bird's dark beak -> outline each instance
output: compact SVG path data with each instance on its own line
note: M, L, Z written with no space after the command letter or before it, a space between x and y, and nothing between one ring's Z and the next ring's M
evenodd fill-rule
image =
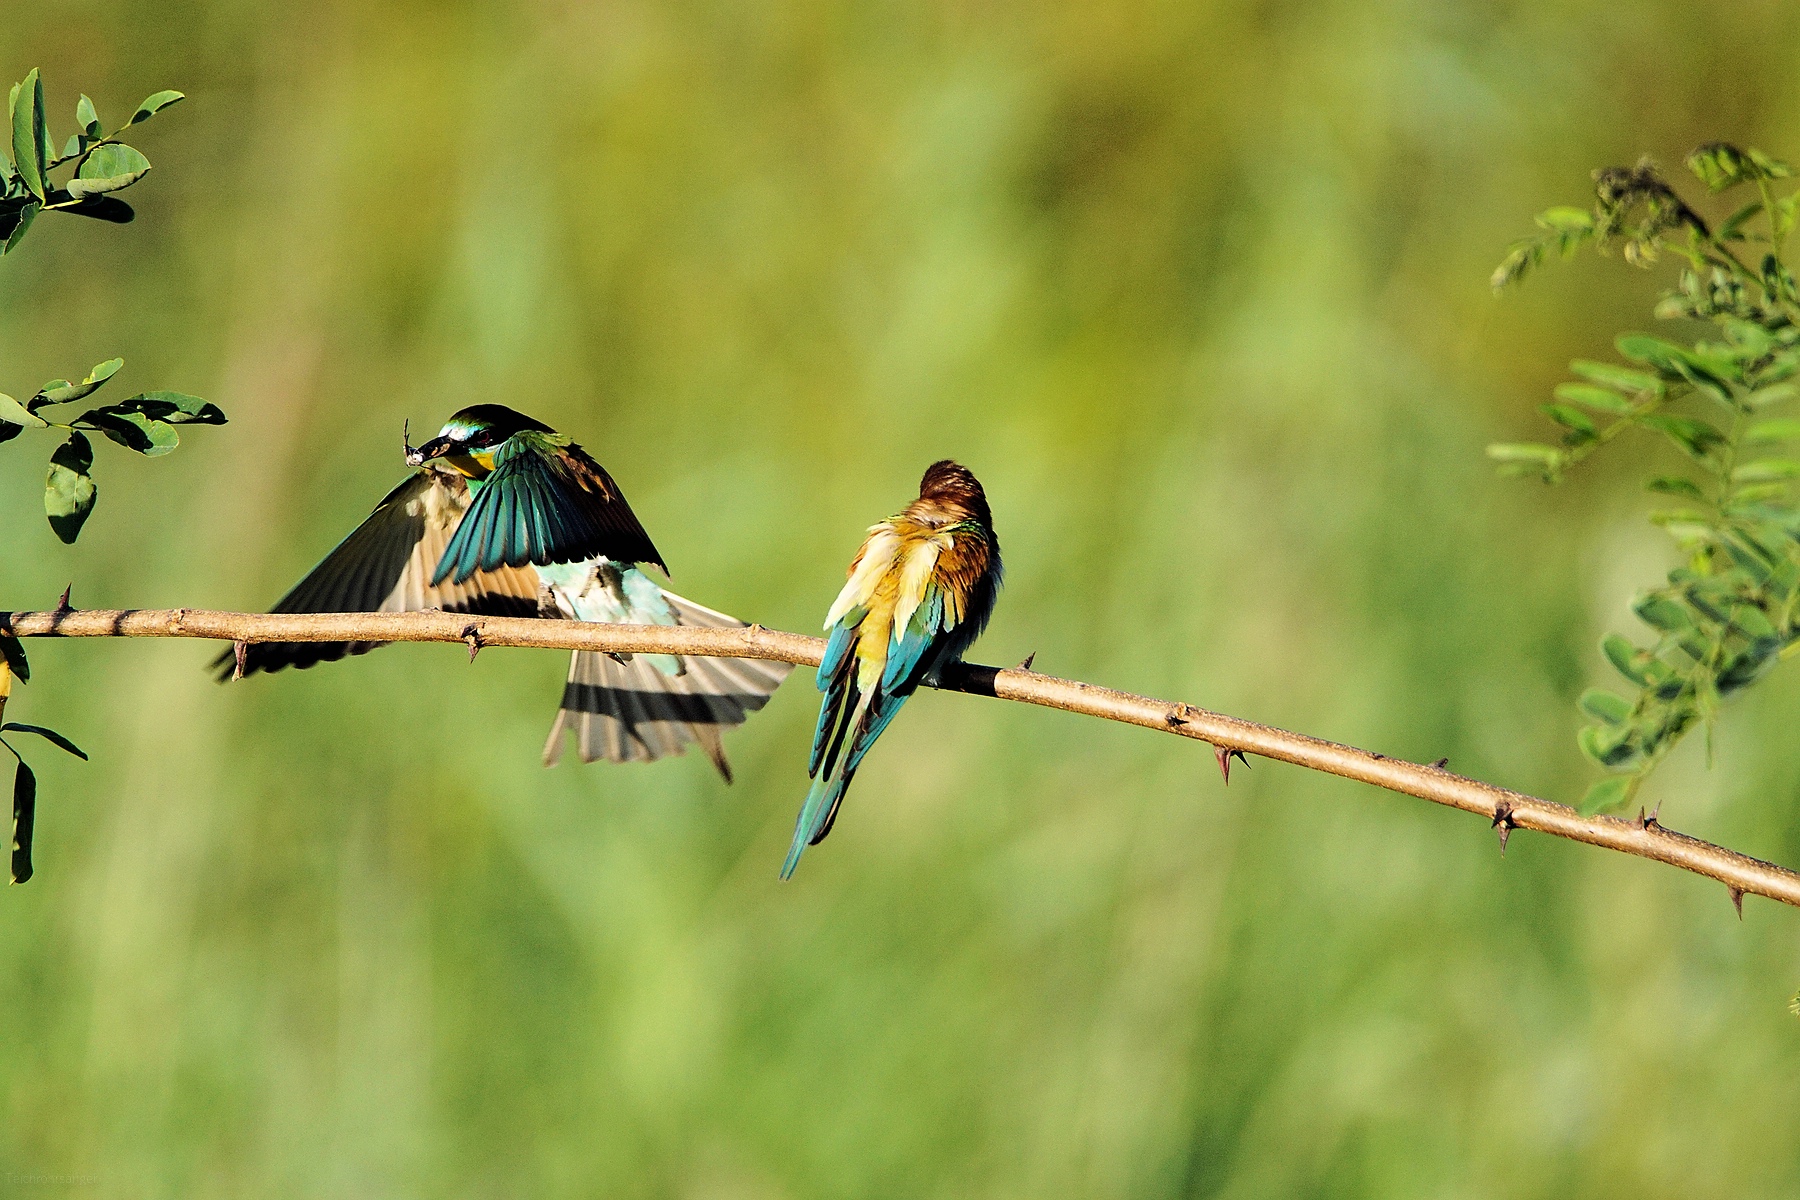
M425 463L442 457L451 452L454 445L451 439L445 436L438 436L415 448L410 449L407 455L407 463L411 466L419 466Z

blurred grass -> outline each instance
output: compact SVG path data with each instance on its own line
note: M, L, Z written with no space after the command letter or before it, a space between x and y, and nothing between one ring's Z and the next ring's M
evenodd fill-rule
M1584 786L1572 698L1603 673L1593 643L1666 560L1629 472L1598 470L1558 491L1494 481L1480 447L1527 430L1566 361L1645 321L1656 279L1586 260L1494 302L1485 277L1533 211L1582 196L1590 167L1722 138L1799 154L1792 6L1509 4L734 5L39 3L6 17L0 61L43 68L59 131L85 90L109 119L165 85L192 97L149 128L131 229L46 220L0 272L0 365L12 392L122 353L121 387L178 387L220 402L234 422L148 463L101 448L99 508L76 550L61 548L38 515L43 442L5 448L5 605L44 608L71 579L80 605L265 607L399 477L398 434L482 398L510 402L575 435L617 475L689 595L769 626L814 629L864 526L902 503L932 457L957 455L989 486L1010 582L979 656L1204 704L1568 799ZM1666 869L1518 834L1506 858L1468 817L1266 763L1224 791L1204 750L1116 726L952 696L921 697L866 765L838 831L789 887L774 878L801 792L814 695L799 678L729 744L741 781L727 790L700 759L629 770L536 765L564 666L559 656L403 647L301 675L214 687L200 646L37 643L37 678L14 703L95 751L92 765L41 761L38 878L5 894L0 943L0 1194L129 1196L1131 1196L1748 1197L1789 1195L1800 1166L1796 916ZM1769 858L1800 863L1798 681L1784 673L1728 714L1716 770L1681 759L1657 783L1671 824Z

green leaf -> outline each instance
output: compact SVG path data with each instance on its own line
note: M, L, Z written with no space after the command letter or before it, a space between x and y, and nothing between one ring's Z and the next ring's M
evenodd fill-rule
M1754 390L1746 399L1748 404L1756 410L1793 398L1796 394L1800 394L1800 388L1788 383L1780 383Z
M1677 380L1686 378L1681 368L1685 355L1682 348L1658 338L1643 334L1624 334L1616 339L1615 344L1621 355L1630 360L1653 367L1664 380Z
M1750 148L1745 153L1753 165L1757 176L1765 179L1787 178L1792 176L1792 168L1782 160L1776 159L1754 148Z
M156 93L145 99L122 128L128 128L148 119L159 111L185 99L184 93L172 90L164 90Z
M1601 644L1602 653L1623 676L1641 686L1649 682L1648 678L1635 663L1635 658L1638 653L1638 649L1622 636L1615 633L1606 635Z
M79 99L76 112L77 123L88 138L97 139L102 136L102 126L93 102L87 95L82 94Z
M1747 512L1763 501L1786 494L1788 485L1783 482L1742 487L1735 489L1729 511L1736 512Z
M0 422L37 428L45 427L48 423L33 414L11 396L0 394Z
M1766 586L1772 577L1776 562L1765 550L1742 538L1728 535L1719 541L1735 565L1752 578L1758 587ZM1720 618L1729 622L1729 611L1737 602L1737 596L1723 597L1723 603L1716 605ZM1698 603L1699 597L1698 590L1690 591Z
M1727 143L1711 143L1694 150L1685 161L1690 171L1713 192L1721 191L1746 181L1745 168L1747 164L1741 151Z
M1603 689L1589 689L1582 694L1578 706L1589 715L1606 724L1615 726L1625 724L1631 716L1632 706L1630 702L1619 696Z
M1541 463L1547 467L1561 461L1562 451L1552 446L1532 443L1490 444L1485 450L1489 458L1502 462L1520 462Z
M40 726L16 722L11 722L0 727L0 732L10 732L14 731L30 733L44 738L60 748L84 761L88 761L88 755L61 734Z
M1593 440L1598 434L1598 428L1592 419L1578 409L1569 405L1559 404L1546 404L1540 406L1540 410L1553 421L1567 428L1581 441Z
M220 425L228 423L225 414L214 405L194 396L172 391L159 390L140 394L110 407L117 411L139 412L153 419L175 424L197 424Z
M39 202L33 201L25 205L17 214L17 222L7 237L3 247L0 247L0 255L11 253L17 246L31 226L41 208Z
M1630 401L1609 389L1589 384L1565 383L1554 388L1554 395L1559 399L1603 412L1622 415L1631 412L1634 407Z
M1656 593L1649 593L1638 598L1633 607L1634 612L1646 623L1662 632L1682 632L1692 627L1692 622L1683 606L1666 596Z
M43 182L47 191L53 188L49 173L50 165L56 158L54 139L48 125L48 113L45 107L40 83L37 98L40 122L38 130L39 142L39 151L44 167Z
M1580 233L1592 231L1594 227L1594 218L1592 212L1586 209L1564 206L1559 206L1547 210L1537 216L1535 221L1540 227L1563 233Z
M1571 363L1572 372L1591 381L1630 395L1649 393L1660 395L1664 390L1662 381L1651 375L1612 364L1586 360L1577 360Z
M1732 317L1721 318L1728 342L1733 349L1732 357L1738 360L1749 361L1761 358L1771 352L1777 345L1770 332L1757 323Z
M53 453L47 477L44 503L46 514L54 531L67 545L75 542L97 499L97 488L88 473L92 463L92 448L87 438L80 432L72 432L69 438Z
M36 800L36 779L30 768L21 760L17 765L13 797L13 815L10 868L10 878L13 885L27 882L33 874L31 856Z
M1509 285L1518 283L1540 263L1544 252L1543 244L1535 239L1513 244L1504 260L1489 277L1490 288L1497 293Z
M1728 217L1717 229L1716 236L1720 241L1731 241L1744 240L1745 235L1740 231L1743 224L1762 210L1762 201L1758 199L1745 205Z
M1612 811L1629 802L1634 777L1621 775L1603 778L1591 785L1578 806L1582 813L1592 815Z
M1758 641L1742 650L1723 665L1718 675L1715 686L1721 695L1727 695L1750 685L1768 671L1777 661L1778 639L1766 638Z
M1614 633L1603 638L1601 648L1604 655L1615 668L1630 681L1642 687L1658 687L1676 677L1671 669L1648 651L1639 649L1621 635Z
M1713 447L1725 442L1725 436L1710 424L1696 419L1662 414L1649 414L1636 419L1645 427L1662 432L1681 449L1697 460L1705 461Z
M91 426L119 445L149 457L161 456L179 446L179 435L171 425L134 411L125 411L116 406L90 410L77 419L80 423Z
M1670 476L1661 476L1651 479L1647 485L1647 490L1664 494L1680 496L1698 501L1704 501L1705 496L1699 486L1685 478Z
M1584 754L1600 765L1610 767L1622 764L1636 756L1637 752L1630 742L1632 732L1630 728L1611 725L1591 725L1583 728L1578 735L1578 743Z
M71 134L65 145L63 152L60 156L60 161L66 161L79 155L84 147L84 140L80 134Z
M152 168L149 162L137 149L121 144L106 144L95 149L82 164L75 179L69 182L68 189L71 196L77 198L121 190L133 184Z
M1743 439L1746 444L1759 445L1770 444L1800 437L1800 419L1792 418L1776 418L1753 423L1744 432Z
M27 407L34 412L42 407L67 403L84 398L91 394L107 382L123 365L123 358L115 358L97 365L79 384L72 384L64 380L56 380L46 384L28 403Z
M1686 165L1712 192L1719 192L1746 182L1789 177L1792 171L1786 163L1755 149L1742 150L1727 143L1715 142L1696 149L1686 158Z
M1777 633L1764 612L1753 605L1745 604L1733 610L1731 622L1732 627L1744 636L1753 640L1772 639Z
M1800 478L1800 461L1785 459L1763 459L1744 464L1732 470L1733 483L1759 483Z
M1729 353L1709 355L1702 353L1700 348L1689 350L1658 338L1642 334L1624 334L1615 343L1623 356L1655 368L1668 381L1683 380L1711 390L1724 402L1731 403L1732 397L1728 379L1738 368Z
M43 152L43 141L46 135L43 107L43 90L38 70L34 67L13 92L11 106L13 156L19 178L29 193L41 203L45 200L46 185L44 170L46 156Z

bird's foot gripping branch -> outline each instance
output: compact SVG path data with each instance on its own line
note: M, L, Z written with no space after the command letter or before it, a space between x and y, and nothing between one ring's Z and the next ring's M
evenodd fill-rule
M1800 908L1800 873L1664 828L1657 821L1582 815L1573 808L1456 775L1440 766L1413 763L1186 705L1026 671L958 663L943 671L936 685L945 690L1015 701L1172 733L1220 748L1287 762L1477 814L1498 831L1502 847L1515 829L1545 833L1673 865L1717 881L1739 902L1744 894L1760 895ZM826 648L821 639L754 626L734 628L622 625L506 617L477 617L439 612L307 614L258 614L193 610L57 611L9 613L5 624L19 637L185 637L247 643L436 641L464 646L472 625L483 647L531 647L616 654L662 654L753 659L816 667Z

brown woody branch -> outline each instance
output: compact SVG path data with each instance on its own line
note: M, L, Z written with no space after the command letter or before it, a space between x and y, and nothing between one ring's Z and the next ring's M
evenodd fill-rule
M1634 820L1583 816L1572 808L1453 774L1437 765L1420 765L1209 711L1028 671L962 664L947 672L943 688L1039 705L1168 732L1207 742L1222 754L1237 751L1283 761L1471 812L1488 819L1499 832L1503 849L1511 829L1534 830L1670 864L1724 883L1740 907L1743 894L1758 894L1800 908L1800 873L1661 827L1654 818ZM474 645L761 658L812 666L819 662L824 644L820 639L753 626L734 629L616 625L427 612L380 614L259 614L179 609L159 610L17 612L0 618L17 636L188 637L238 642L303 641L441 641Z

